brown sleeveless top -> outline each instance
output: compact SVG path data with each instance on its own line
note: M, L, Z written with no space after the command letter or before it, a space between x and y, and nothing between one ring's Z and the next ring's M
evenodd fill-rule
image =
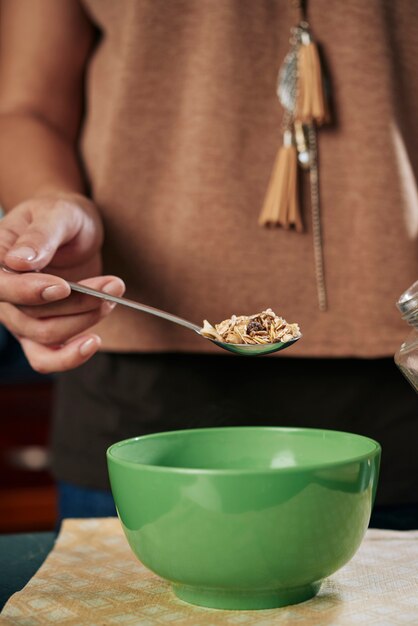
M317 40L322 43L330 74L337 122L320 133L319 144L324 252L329 311L320 313L317 302L308 198L303 201L305 233L259 228L257 221L280 138L281 109L275 93L277 72L286 53L293 16L289 0L123 0L84 0L85 9L102 34L88 65L86 80L86 115L80 147L93 197L103 213L106 232L104 251L105 271L123 277L128 287L128 296L200 323L205 317L214 323L235 314L251 314L270 306L290 322L299 321L304 337L286 356L384 356L393 354L407 331L395 308L396 299L418 275L418 200L416 184L418 166L418 4L414 1L352 0L348 3L313 0L309 4L310 23ZM104 340L104 349L122 351L211 351L212 345L192 333L152 317L119 307L98 329Z

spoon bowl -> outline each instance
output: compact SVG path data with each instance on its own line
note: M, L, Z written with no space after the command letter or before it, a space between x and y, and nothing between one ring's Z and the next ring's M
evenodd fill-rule
M238 355L251 356L259 356L277 352L289 347L301 338L301 335L286 342L278 342L266 344L236 344L221 342L202 335L201 336L211 341L221 348Z

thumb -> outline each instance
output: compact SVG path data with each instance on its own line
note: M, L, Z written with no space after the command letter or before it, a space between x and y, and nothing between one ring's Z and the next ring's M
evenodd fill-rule
M28 220L28 211L22 212L17 208L9 213L0 223L0 247L5 265L11 269L18 271L40 270L49 264L60 246L72 240L77 234L82 226L79 212L66 205L65 209L59 207L33 212Z

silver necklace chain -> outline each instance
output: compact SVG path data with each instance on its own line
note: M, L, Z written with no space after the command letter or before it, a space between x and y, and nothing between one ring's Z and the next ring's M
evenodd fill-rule
M312 220L313 244L315 271L318 301L320 311L327 311L327 296L324 269L324 262L322 234L320 211L320 198L319 185L318 162L317 132L314 124L309 124L308 128L309 150L310 148L311 162L309 171L310 175L311 212Z

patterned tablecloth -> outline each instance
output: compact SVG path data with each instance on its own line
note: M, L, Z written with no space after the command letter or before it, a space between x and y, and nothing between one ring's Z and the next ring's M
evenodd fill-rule
M0 616L0 625L39 626L58 624L65 626L166 626L171 624L177 626L245 626L249 625L266 626L295 623L299 626L354 626L358 625L397 626L401 624L418 625L418 531L404 532L369 530L359 551L350 563L324 582L318 596L308 602L284 608L258 611L220 611L191 606L177 599L172 593L169 585L147 570L131 552L116 518L65 521L54 548L43 565L22 591L15 594L10 598Z

